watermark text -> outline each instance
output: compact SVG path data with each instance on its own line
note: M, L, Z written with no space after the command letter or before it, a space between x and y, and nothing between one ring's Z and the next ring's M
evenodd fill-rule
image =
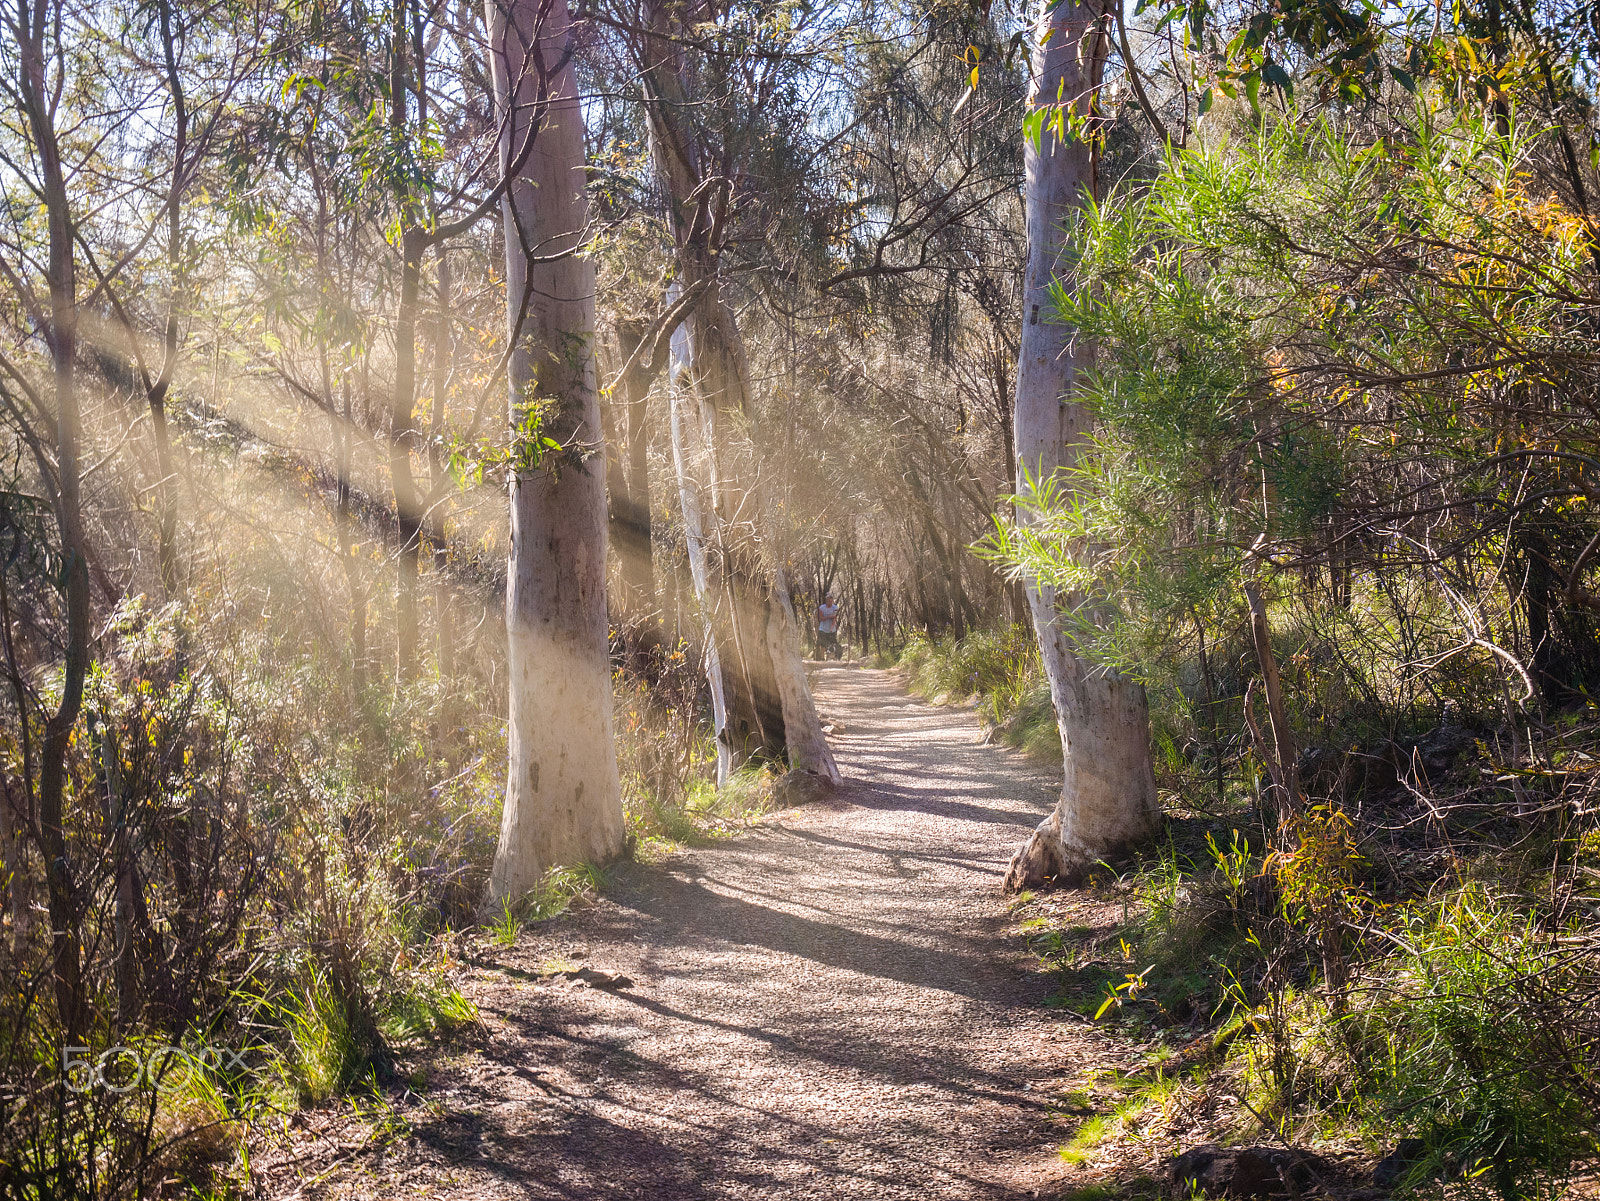
M244 1057L233 1049L214 1046L175 1047L171 1046L138 1047L119 1045L105 1049L95 1056L88 1046L62 1046L62 1068L67 1090L78 1093L101 1089L114 1093L128 1093L142 1086L161 1091L181 1091L205 1072L230 1072L247 1067Z

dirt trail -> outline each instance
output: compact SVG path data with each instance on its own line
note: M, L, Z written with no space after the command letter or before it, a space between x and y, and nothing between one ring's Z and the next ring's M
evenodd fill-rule
M1049 1089L1108 1054L1101 1035L1042 1006L1050 986L1009 936L998 884L1010 854L1051 803L1051 779L1012 752L984 745L970 712L918 703L887 673L835 664L815 668L815 691L848 784L833 805L788 812L728 843L684 852L657 864L621 867L603 902L537 930L480 975L473 990L493 1034L487 1046L436 1066L426 1105L408 1114L413 1135L364 1168L364 1193L481 1198L993 1198L1054 1196L1065 1171L1055 1150L1068 1130L1048 1111ZM620 990L535 978L540 964L558 956L632 981ZM350 1177L306 1188L305 1195L344 1196Z

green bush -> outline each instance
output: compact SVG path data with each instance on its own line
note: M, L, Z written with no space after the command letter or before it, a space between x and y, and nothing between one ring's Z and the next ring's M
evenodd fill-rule
M932 701L960 702L976 697L981 718L1006 743L1041 758L1060 759L1061 749L1053 703L1039 661L1037 645L1031 628L1020 623L993 630L977 630L960 637L945 635L932 639L921 633L914 634L902 650L898 663L908 674L912 690Z
M912 688L927 697L965 700L974 696L997 699L1002 710L1000 719L1014 707L1038 672L1038 653L1031 630L1022 625L1012 625L996 630L977 630L960 637L947 634L930 640L926 635L915 634L902 653L901 664L910 670Z
M1423 1137L1427 1151L1413 1172L1418 1179L1441 1174L1488 1186L1507 1201L1546 1194L1568 1177L1573 1163L1600 1150L1600 1124L1592 1104L1600 1078L1600 1051L1590 1038L1570 1039L1567 1032L1593 1028L1597 1002L1592 947L1574 955L1572 942L1552 936L1514 906L1470 885L1445 901L1409 909L1395 936L1399 948L1390 973L1371 973L1374 980L1390 979L1377 1004L1352 1019L1359 1053L1368 1057L1371 1098L1382 1111Z

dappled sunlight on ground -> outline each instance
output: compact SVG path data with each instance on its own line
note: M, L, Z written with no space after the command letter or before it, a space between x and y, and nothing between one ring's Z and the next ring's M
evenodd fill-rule
M1051 984L1007 934L1007 906L997 887L1010 854L1050 805L1055 781L1017 754L983 744L972 714L908 699L891 674L843 664L813 665L817 700L848 782L833 804L782 813L733 842L620 868L599 905L532 929L520 945L484 965L472 988L492 1036L483 1048L446 1055L432 1065L427 1103L410 1117L411 1133L356 1190L389 1197L424 1187L435 1196L609 1198L998 1198L1055 1195L1075 1179L1056 1153L1072 1122L1051 1107L1052 1083L1108 1052L1104 1034L1043 1005ZM555 959L627 976L626 988L594 988L539 975Z

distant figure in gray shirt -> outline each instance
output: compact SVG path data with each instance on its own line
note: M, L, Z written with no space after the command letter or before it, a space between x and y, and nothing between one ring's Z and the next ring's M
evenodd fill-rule
M837 635L841 618L839 606L831 592L826 595L822 604L816 609L815 616L817 628L818 657L838 659L842 653Z

